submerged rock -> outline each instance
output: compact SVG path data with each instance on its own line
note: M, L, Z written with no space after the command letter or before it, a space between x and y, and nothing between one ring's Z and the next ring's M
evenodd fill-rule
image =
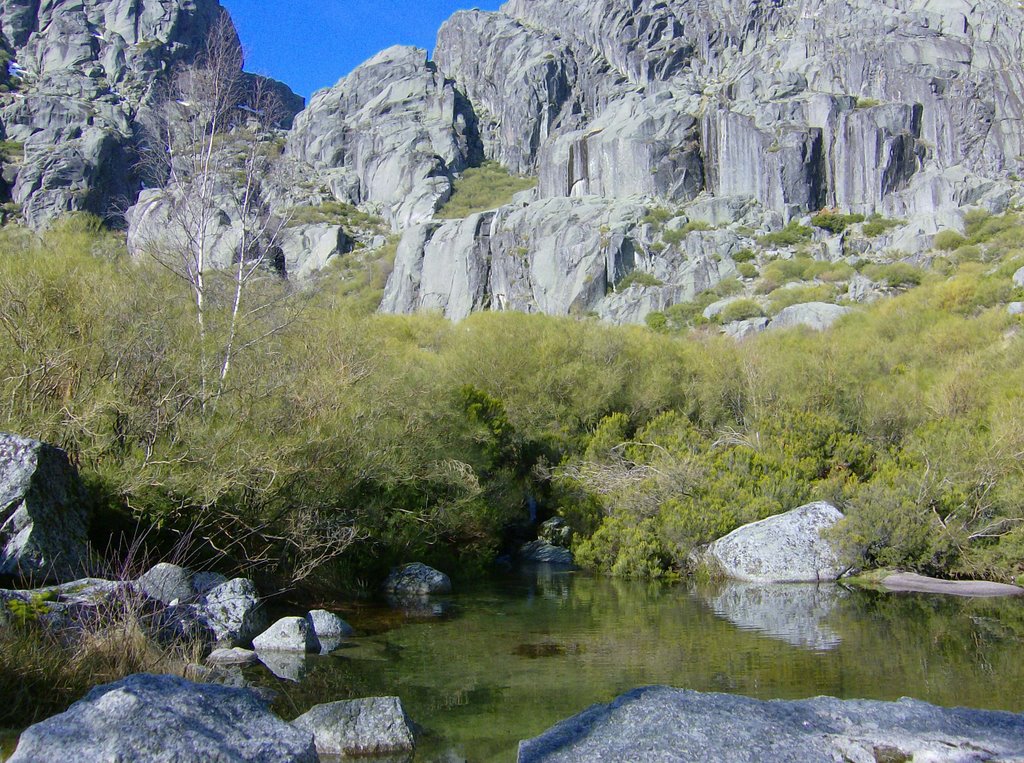
M258 695L250 690L192 683L177 677L140 674L96 688L65 712L31 727L22 734L11 763L47 763L51 761L183 761L200 760L260 763L315 763L318 759L312 734L277 718Z
M518 763L616 761L734 761L738 763L829 763L836 761L924 760L947 763L988 760L1020 760L1024 755L1024 715L959 708L942 708L911 699L889 702L820 698L798 701L763 701L735 695L709 694L663 687L649 687L629 692L607 705L596 705L519 745Z
M335 702L318 705L293 721L293 725L313 733L317 750L320 754L357 756L382 755L409 752L414 749L415 741L411 726L398 697L378 697Z
M709 545L698 557L700 561L710 565L727 577L751 582L772 583L833 581L839 578L845 571L831 542L822 536L822 531L832 527L843 518L842 512L826 502L817 502L743 526Z
M87 529L89 518L84 501L84 491L77 472L63 450L39 441L14 435L0 434L0 575L15 575L40 582L48 580L71 580L84 572L88 561Z
M384 592L402 596L413 595L447 594L452 592L451 582L448 576L441 572L419 562L406 565L391 572L384 585Z
M256 651L236 647L228 649L226 648L216 649L207 656L206 661L208 665L217 666L252 665L259 661Z

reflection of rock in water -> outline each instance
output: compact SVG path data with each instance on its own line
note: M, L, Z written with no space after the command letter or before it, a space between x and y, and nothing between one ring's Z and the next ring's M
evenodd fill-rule
M825 622L843 594L842 589L834 585L796 584L763 585L752 583L730 582L719 588L699 592L715 613L742 629L756 631L798 647L822 651L833 649L841 643L841 637Z
M390 607L400 611L409 619L428 619L451 617L454 613L452 602L425 595L409 595L389 594L386 601Z
M259 651L258 656L261 662L277 677L288 681L301 682L307 671L307 658L306 654L299 652L269 651Z

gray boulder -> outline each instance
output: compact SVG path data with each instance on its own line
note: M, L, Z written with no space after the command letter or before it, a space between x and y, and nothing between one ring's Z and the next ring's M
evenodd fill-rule
M819 331L830 328L839 318L851 312L851 308L828 303L815 302L788 306L780 311L768 325L768 329L775 330L802 326Z
M279 238L279 245L284 262L285 275L294 280L304 280L327 267L331 259L353 250L353 244L340 225L315 224L290 227L283 230Z
M560 566L572 566L574 562L572 552L567 548L555 545L543 538L521 545L518 555L521 561L532 563L539 563Z
M452 589L450 578L445 574L419 562L405 565L392 571L385 582L383 588L386 593L413 596L451 593Z
M84 501L84 492L76 470L70 463L65 452L48 444L14 435L0 435L0 575L13 575L36 580L69 580L85 571L88 561L87 529L89 518Z
M700 561L711 566L729 578L758 583L786 583L832 581L838 579L845 571L831 542L822 536L822 532L830 528L843 519L842 513L832 505L824 502L817 502L743 526L709 545L699 556Z
M1024 588L1018 586L987 581L969 580L954 581L932 578L913 573L895 573L887 576L880 582L885 589L896 592L913 592L982 598L1024 595Z
M1013 275L1012 280L1014 285L1019 288L1024 288L1024 266L1016 271Z
M193 577L190 571L177 565L168 563L159 563L141 576L136 581L136 585L141 592L148 597L169 605L173 603L182 603L192 598L194 594L192 582Z
M893 702L835 699L826 697L797 701L763 701L735 695L707 694L664 687L651 687L631 691L607 705L596 705L519 745L518 763L562 763L592 761L735 761L739 763L831 763L835 761L925 760L944 763L989 760L1019 760L1024 758L1024 715L959 708L942 708L908 698Z
M323 654L330 653L339 647L343 641L354 633L354 629L340 617L325 610L312 610L307 614L306 618Z
M285 617L276 622L253 640L253 645L258 653L267 651L306 652L320 652L320 646L311 623L305 617Z
M733 321L723 326L722 329L723 334L737 340L745 339L763 333L768 327L770 323L770 319L763 317L758 317L740 321Z
M12 763L42 763L56 760L75 761L148 761L170 763L198 760L279 763L315 763L318 759L312 734L278 719L256 693L249 690L193 683L177 677L140 674L96 688L65 712L31 727L21 735Z
M1007 313L1012 316L1018 316L1024 314L1024 302L1012 302L1007 305Z
M342 755L352 756L385 755L410 752L414 749L415 741L411 726L398 697L375 697L317 705L293 721L293 725L313 734L318 752L323 755Z
M202 596L198 602L191 606L191 613L211 632L214 642L233 646L246 646L266 627L266 615L261 605L261 600L254 584L249 579L235 578L215 587Z

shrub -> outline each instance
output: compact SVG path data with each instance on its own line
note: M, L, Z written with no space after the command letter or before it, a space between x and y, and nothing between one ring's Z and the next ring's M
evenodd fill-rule
M871 215L862 227L862 231L865 236L872 238L882 235L892 229L904 224L902 220L886 218L876 213Z
M812 217L811 221L812 225L829 231L835 234L841 233L848 227L853 224L865 221L865 216L861 214L843 214L833 210L823 210Z
M729 303L717 316L719 322L723 324L755 318L764 316L764 312L760 304L754 300L750 299L742 299Z
M644 271L637 270L633 270L619 281L616 285L616 290L619 291L627 289L631 286L635 285L643 287L655 287L664 285L665 283L652 274Z
M877 283L881 283L893 288L918 286L923 282L924 272L919 268L907 263L898 262L887 264L869 264L863 268L862 273L868 278Z
M759 270L753 263L747 262L742 262L737 265L737 270L741 277L748 279L758 278L759 274Z
M966 243L966 238L955 231L949 230L943 230L936 234L933 244L935 248L941 251L953 251Z
M768 234L759 238L758 243L767 248L776 249L789 246L793 246L810 240L814 234L811 228L801 225L795 221L791 221L785 228L780 231Z
M479 167L466 169L460 178L455 179L453 193L448 202L437 212L436 217L444 219L461 219L476 213L494 209L511 202L516 193L535 187L536 179L531 177L515 176L497 162L487 161Z
M732 258L736 264L750 262L756 260L756 253L750 249L742 249L734 254Z
M811 302L832 302L836 296L836 288L825 284L813 286L789 286L777 289L769 294L770 312L774 314L789 306Z

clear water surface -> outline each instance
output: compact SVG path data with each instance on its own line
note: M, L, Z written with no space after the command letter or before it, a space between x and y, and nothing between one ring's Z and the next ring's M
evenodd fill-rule
M283 679L261 666L248 671L248 679L279 691L276 710L289 719L318 703L370 695L398 695L410 717L424 731L416 761L514 761L518 740L537 735L561 719L641 685L662 684L703 691L737 693L764 699L828 696L893 700L906 695L942 705L1024 711L1024 600L976 600L915 594L884 594L835 586L759 586L736 584L705 588L627 582L541 568L482 583L447 599L338 607L360 633L330 656L289 660L273 666Z

